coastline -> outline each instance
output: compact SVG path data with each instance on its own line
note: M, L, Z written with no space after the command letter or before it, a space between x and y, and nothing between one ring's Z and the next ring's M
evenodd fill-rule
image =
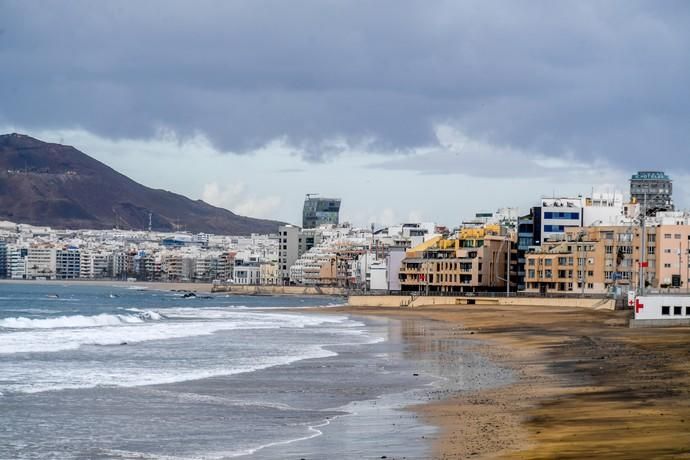
M640 330L627 328L627 312L597 311L579 308L520 306L478 306L468 305L406 308L346 307L332 309L350 314L434 320L452 324L457 334L471 339L471 348L496 364L513 370L518 380L502 387L440 395L438 399L411 408L441 430L434 447L434 459L487 458L690 458L690 361L690 328Z
M23 280L1 279L0 285L5 284L49 285L76 286L100 286L119 287L123 288L132 287L146 289L177 291L184 291L210 293L213 285L209 283L179 282L156 282L134 281L104 280Z

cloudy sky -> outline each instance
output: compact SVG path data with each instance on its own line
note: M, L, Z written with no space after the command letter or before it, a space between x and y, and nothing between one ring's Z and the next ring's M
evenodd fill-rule
M675 179L675 201L682 207L690 206L690 2L684 1L399 1L316 0L264 1L0 1L0 132L22 132L47 140L72 145L147 185L175 191L245 214L299 223L304 193L343 197L343 217L360 225L422 219L453 225L477 212L511 205L526 209L544 195L579 195L598 189L627 189L627 178L637 169L664 169Z

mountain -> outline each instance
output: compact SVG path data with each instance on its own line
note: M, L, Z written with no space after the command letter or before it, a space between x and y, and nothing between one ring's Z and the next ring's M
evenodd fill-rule
M125 229L148 229L150 213L153 230L164 231L182 230L231 235L246 235L252 233L276 233L280 222L240 216L200 200L195 201L178 194L144 186L70 146L48 143L20 134L0 135L0 220L59 228L77 228L110 229L116 226Z

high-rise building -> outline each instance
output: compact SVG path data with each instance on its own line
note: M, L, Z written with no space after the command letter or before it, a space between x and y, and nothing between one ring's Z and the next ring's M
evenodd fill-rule
M645 211L645 215L653 215L659 211L673 211L674 207L672 199L672 181L663 171L640 171L631 177L630 182L630 191L631 201L639 203Z
M339 224L339 213L341 200L337 198L322 198L307 194L304 204L303 211L303 228L307 229L311 228L315 228L325 224L331 224L335 225Z

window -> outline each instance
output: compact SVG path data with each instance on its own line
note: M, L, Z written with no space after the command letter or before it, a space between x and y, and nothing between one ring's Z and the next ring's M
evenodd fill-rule
M670 315L670 306L662 306L661 310L661 314L666 316Z
M592 277L594 276L594 272L592 271L588 271L587 274L588 277Z
M578 212L544 212L544 219L564 219L577 220L581 217Z
M552 278L552 270L548 269L546 270L545 271L545 278Z
M606 271L604 272L605 276L605 279L612 279L613 277L613 272L611 271Z
M674 316L678 316L682 315L682 307L680 306L674 306Z
M544 227L544 231L547 232L563 232L565 228L565 226L563 225L545 225Z
M612 254L613 252L613 246L605 246L605 253L608 254Z
M650 243L654 243L656 240L656 235L654 234L648 234L647 237L647 241Z
M665 254L669 254L671 253L671 249L670 248L666 248L665 250L664 248L664 252Z
M647 248L647 253L650 255L654 255L655 253L655 247L653 246L651 246Z
M664 234L664 239L671 239L671 234L667 233L668 234Z
M592 283L587 283L587 287L588 289L592 289L594 288L594 284Z
M528 265L533 266L535 265L535 259L531 258L529 259L528 260Z
M530 278L534 278L535 276L535 271L534 269L530 269L528 272L528 277Z
M611 231L604 231L606 232L602 232L602 238L606 240L612 240L614 236L614 233Z
M551 266L553 261L551 260L553 259L546 259L545 258L544 263L547 266Z
M679 234L674 234L674 239L681 239L681 235Z
M685 309L685 314L686 316L690 316L690 306L686 306Z
M664 268L671 268L671 264L669 263L665 263L664 266Z

